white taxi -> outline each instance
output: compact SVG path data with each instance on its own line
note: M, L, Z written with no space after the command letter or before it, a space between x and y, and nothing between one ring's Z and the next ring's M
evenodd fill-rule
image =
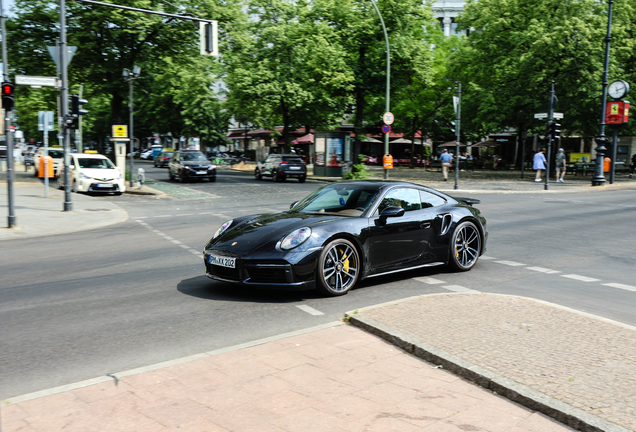
M126 190L124 177L120 171L106 156L98 154L78 153L72 153L70 156L70 175L71 191L76 192L107 193L113 193L120 196ZM61 169L58 173L58 188L63 189L64 185L63 165Z

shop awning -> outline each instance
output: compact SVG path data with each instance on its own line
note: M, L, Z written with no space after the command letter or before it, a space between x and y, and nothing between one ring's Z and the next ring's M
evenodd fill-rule
M304 136L298 138L293 141L295 145L296 144L313 144L314 142L314 135L310 133Z
M452 148L457 146L457 141L450 141L452 142L447 142L443 144L436 146L439 148ZM464 144L460 142L459 145L461 147L466 147L466 144Z
M483 141L472 145L471 147L497 147L501 145L501 143L499 143L492 141Z

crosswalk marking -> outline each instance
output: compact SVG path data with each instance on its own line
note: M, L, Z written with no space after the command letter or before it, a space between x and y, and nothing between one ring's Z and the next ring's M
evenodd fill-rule
M634 286L627 285L618 283L604 283L606 284L602 284L602 285L611 287L625 290L632 291L636 292L636 287Z
M560 273L560 271L550 269L541 267L526 267L526 269L535 271L549 274L553 274Z
M567 275L560 275L560 276L568 278L585 282L596 282L601 280L599 279L593 278L574 274L571 274Z
M446 285L448 286L443 286L442 288L455 292L467 294L478 294L481 292L476 290L475 290L458 285Z
M501 260L499 261L494 261L497 263L506 265L511 266L525 266L526 264L516 262L512 261Z
M414 279L420 282L433 285L437 284L441 284L446 283L446 282L430 277L416 277Z
M297 305L296 307L303 311L312 315L317 316L324 315L324 313L317 310L309 306L305 305Z

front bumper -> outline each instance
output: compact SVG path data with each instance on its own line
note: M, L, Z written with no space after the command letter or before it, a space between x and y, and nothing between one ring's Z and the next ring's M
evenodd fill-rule
M183 169L181 172L184 179L204 179L208 178L209 179L216 178L216 169L210 170L193 170Z
M80 179L78 183L78 191L83 192L106 193L121 193L125 192L126 188L123 180L120 181L116 180L105 181L101 181L94 179Z
M206 277L223 282L263 288L271 288L287 290L310 290L315 288L315 269L320 250L310 252L306 254L288 254L296 258L293 263L284 259L274 259L263 257L254 257L246 258L233 255L224 251L207 250L203 253ZM235 267L232 268L211 264L209 259L210 253L235 258Z

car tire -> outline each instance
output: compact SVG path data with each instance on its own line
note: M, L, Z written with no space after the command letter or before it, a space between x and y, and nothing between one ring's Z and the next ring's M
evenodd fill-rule
M216 182L216 176L214 177L209 178L209 181L212 182Z
M306 181L306 177L301 177L298 179L299 183L304 183Z
M122 192L120 191L118 192L114 192L114 195L117 196L121 196L122 194Z
M179 180L181 183L185 183L186 181L185 176L184 176L182 171L180 171L179 176Z
M271 174L273 183L274 182L278 182L279 180L278 176L278 172L276 171L272 171Z
M262 176L259 169L256 169L254 175L256 180L261 180L262 178Z
M481 236L479 231L474 222L466 221L459 224L455 229L451 238L449 255L449 266L456 271L467 271L473 268L477 261L481 250Z
M175 179L175 178L171 170L169 168L169 179L170 181L174 181Z
M323 248L318 261L316 280L317 288L322 292L330 296L339 296L344 295L351 290L359 278L361 270L361 262L358 252L355 247L350 241L340 238L330 242Z

